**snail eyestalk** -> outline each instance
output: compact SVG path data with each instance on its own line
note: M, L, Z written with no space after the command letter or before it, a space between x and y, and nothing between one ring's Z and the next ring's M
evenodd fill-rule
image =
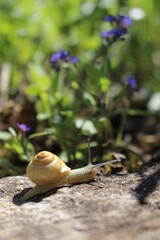
M91 165L92 164L91 160L91 156L90 145L90 138L88 138L88 165Z
M93 165L92 164L92 168L95 168L107 165L117 162L118 162L122 161L119 159L115 159L110 161L100 163Z

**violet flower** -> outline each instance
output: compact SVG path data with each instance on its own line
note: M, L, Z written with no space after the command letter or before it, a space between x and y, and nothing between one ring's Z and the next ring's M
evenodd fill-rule
M76 64L79 62L79 58L76 56L74 57L70 57L69 60L71 63Z
M110 30L106 31L106 32L102 30L101 32L101 36L102 38L106 38L112 35L112 30Z
M67 51L62 50L58 53L60 54L60 59L63 60L68 60L69 56L70 58L70 53Z
M130 17L123 15L119 15L115 16L111 15L106 15L108 16L104 16L103 19L104 21L109 22L116 22L117 24L117 26L124 28L128 28L131 24L132 26L132 19Z
M127 78L127 80L128 84L133 91L139 91L139 88L137 84L137 80L134 78L130 76Z
M113 38L111 39L117 40L117 39L122 37L124 35L128 33L127 29L114 28L113 30L109 30L105 32L106 31L101 31L101 37L106 39L110 36Z
M131 24L132 26L132 19L126 16L120 15L119 14L118 19L117 21L119 26L123 28L128 28Z
M56 52L58 53L53 53L50 59L51 67L52 67L56 70L59 70L60 66L60 62L62 61L67 62L71 62L73 64L77 64L79 60L80 59L76 56L72 57L68 51L60 50L62 51Z
M118 39L123 40L122 36L126 35L128 32L128 28L132 23L132 19L126 16L122 15L112 16L114 15L107 15L109 16L104 16L103 20L107 22L114 23L116 24L116 27L107 31L101 31L101 37L107 40L111 40L112 42L110 43L112 43Z
M61 56L62 55L58 52L59 53L53 53L50 59L50 62L54 63L55 62L59 61L59 60Z
M111 22L115 22L116 20L116 16L110 15L106 16L104 16L103 19L104 21Z
M28 126L24 124L17 123L17 127L23 132L27 132L30 131L31 128Z

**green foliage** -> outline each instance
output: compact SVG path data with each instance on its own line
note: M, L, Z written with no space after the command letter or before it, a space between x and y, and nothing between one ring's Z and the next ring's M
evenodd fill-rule
M30 140L35 138L40 137L47 135L49 135L49 133L45 132L40 132L33 134L28 135L30 136L26 136L25 132L21 131L17 133L13 128L9 127L9 132L4 132L6 131L0 132L0 140L6 141L5 146L8 150L9 149L16 154L17 154L19 159L23 161L30 161L31 157L32 159L35 153L35 150L33 145L30 141Z
M157 0L145 1L130 0L126 1L105 1L91 0L87 2L79 0L63 1L55 1L49 0L45 1L37 0L20 1L0 0L0 14L1 24L0 32L1 56L0 62L2 69L6 62L10 64L11 68L7 92L7 99L15 99L15 102L23 102L25 97L35 104L36 112L35 121L37 121L37 126L29 136L15 131L15 125L0 133L0 140L5 141L5 146L17 154L20 160L27 160L33 156L36 150L33 141L38 138L49 136L62 150L62 155L69 160L84 160L86 145L86 138L90 135L93 139L94 160L108 158L108 152L112 149L123 145L123 136L126 122L129 116L151 116L152 112L148 112L148 104L152 91L156 91L160 86L159 75L160 43L157 35L160 25L160 5ZM114 41L110 44L100 37L100 30L111 30L111 24L102 20L104 15L117 15L118 13L133 17L134 23L130 29L125 41ZM65 61L61 61L59 69L51 69L49 61L52 52L57 52L63 49L69 50L72 56L77 55L80 59L77 65ZM134 94L127 84L127 75L135 75L141 90L138 94ZM143 89L147 93L142 95Z
M9 140L11 138L11 134L9 132L1 131L0 134L0 140L5 141Z

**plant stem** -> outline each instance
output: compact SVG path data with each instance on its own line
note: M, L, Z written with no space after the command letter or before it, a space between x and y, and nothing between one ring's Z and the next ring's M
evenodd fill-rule
M26 155L28 162L30 158L28 152L27 147L28 141L25 135L25 132L22 136L22 146L24 153Z
M127 109L125 109L122 115L122 117L120 125L119 130L117 135L115 144L117 145L121 145L122 144L123 132L125 124L127 117Z

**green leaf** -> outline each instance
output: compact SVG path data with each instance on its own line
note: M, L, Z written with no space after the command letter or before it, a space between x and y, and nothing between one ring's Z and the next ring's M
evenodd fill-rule
M86 131L90 133L90 134L94 134L98 132L97 131L92 122L93 121L88 120L78 119L76 119L75 124L77 128L80 128L84 131Z
M87 73L90 81L94 83L96 82L94 81L97 81L101 76L101 72L92 64L86 66L87 70Z
M11 134L13 137L17 137L17 134L15 130L11 127L8 128L8 129Z
M76 90L80 87L79 86L77 82L76 81L72 81L71 84L72 88Z
M50 78L46 73L42 67L41 65L35 64L34 65L33 63L29 65L29 77L32 84L27 88L26 93L29 95L37 95L44 92L49 89L49 88L51 84Z
M84 150L88 149L88 143L87 142L85 143L81 143L78 145L77 146L77 150L83 151ZM93 142L93 141L90 143L90 147L93 148L93 147L97 147L97 142Z
M0 131L0 140L6 141L12 138L12 135L8 132L4 131Z
M26 155L24 154L20 154L19 157L20 160L23 161L27 161L28 159Z
M49 118L50 116L50 114L48 113L39 113L37 116L37 120L42 121L43 121Z
M19 139L15 138L10 139L5 145L6 147L7 148L18 154L23 154L24 152L23 147L22 149L21 141L20 143Z
M104 77L103 77L99 79L100 90L105 93L106 92L107 92L110 86L110 80Z
M40 89L38 84L33 84L29 86L26 88L26 94L31 96L35 96L39 94L40 94L41 90L42 89Z
M98 131L104 131L102 130L106 131L108 128L109 121L108 118L104 117L101 117L94 120L94 125Z
M83 92L83 96L85 100L89 102L92 106L95 106L96 104L96 102L93 96L87 92Z
M69 118L72 118L74 115L73 111L67 110L69 111L61 111L60 114L61 116Z
M128 109L127 112L128 115L133 116L154 116L156 113L152 111L146 111L135 109Z
M28 139L32 139L37 137L46 136L44 135L49 135L49 133L47 132L38 132L40 133L35 133L29 136Z
M51 91L54 92L58 91L59 81L59 74L55 74L54 78L50 80L52 81L51 86Z

